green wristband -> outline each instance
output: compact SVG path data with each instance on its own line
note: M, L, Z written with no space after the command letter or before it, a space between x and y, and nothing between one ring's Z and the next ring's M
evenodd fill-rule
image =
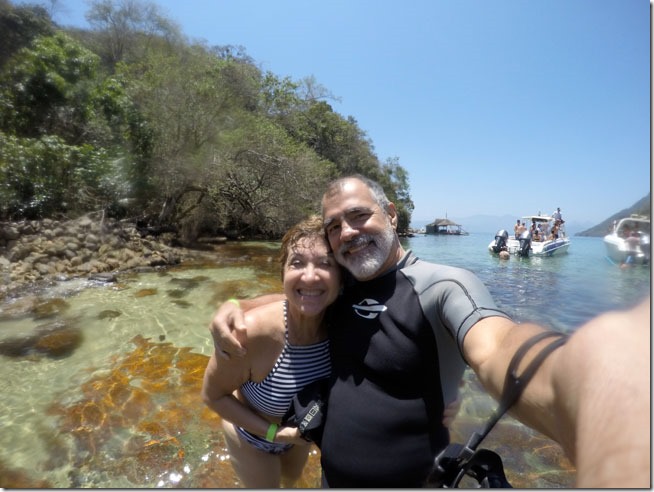
M278 424L273 423L272 422L268 428L266 435L266 440L269 442L274 442L274 439L278 428Z
M226 301L226 302L230 302L234 304L240 309L240 304L238 300L234 298L231 298Z

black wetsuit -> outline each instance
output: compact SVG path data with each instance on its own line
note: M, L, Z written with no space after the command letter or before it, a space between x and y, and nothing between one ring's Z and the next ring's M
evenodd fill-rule
M507 316L498 310L488 291L478 278L467 270L423 262L408 253L393 271L367 282L352 282L330 310L330 340L332 355L332 383L321 450L321 461L327 486L334 487L421 487L431 468L434 456L449 442L449 432L442 424L444 403L453 401L465 367L460 348L466 333L478 320L488 316Z

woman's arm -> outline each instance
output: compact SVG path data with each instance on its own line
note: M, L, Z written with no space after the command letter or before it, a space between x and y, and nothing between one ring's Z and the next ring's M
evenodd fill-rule
M257 435L265 436L270 422L259 415L240 401L234 396L234 391L249 379L249 364L244 364L249 360L245 358L235 358L229 361L219 358L214 354L211 358L205 371L201 395L206 405L224 419Z
M252 378L252 373L257 362L266 366L268 362L257 359L271 352L270 345L275 343L273 332L269 326L279 308L270 305L266 305L249 312L245 319L248 324L251 335L250 341L251 349L247 356L228 359L213 354L205 371L202 390L202 398L206 405L224 419L254 434L265 437L271 423L279 423L280 419L263 416L254 410L234 396L235 391L244 383ZM275 436L275 442L306 443L301 437L298 429L294 427L280 427Z

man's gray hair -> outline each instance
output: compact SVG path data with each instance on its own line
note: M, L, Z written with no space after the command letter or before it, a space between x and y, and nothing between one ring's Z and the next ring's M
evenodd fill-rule
M358 180L365 184L370 191L373 198L378 205L387 213L389 209L390 201L387 197L381 185L375 181L367 177L360 174L352 174L354 175L345 176L334 180L328 184L324 196L330 196L340 191L345 182L354 179Z

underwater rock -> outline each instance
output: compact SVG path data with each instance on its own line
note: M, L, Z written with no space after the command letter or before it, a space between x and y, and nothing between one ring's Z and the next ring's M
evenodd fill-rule
M59 297L42 301L36 304L33 308L34 318L37 319L50 318L61 314L70 307L69 303Z
M56 322L38 327L36 332L26 336L10 338L0 341L0 355L4 355L10 357L27 357L35 355L43 355L52 358L58 358L70 355L81 345L83 338L81 331L76 327L72 327L61 321Z
M120 311L110 310L102 310L98 315L98 319L113 319L118 317L122 314Z

